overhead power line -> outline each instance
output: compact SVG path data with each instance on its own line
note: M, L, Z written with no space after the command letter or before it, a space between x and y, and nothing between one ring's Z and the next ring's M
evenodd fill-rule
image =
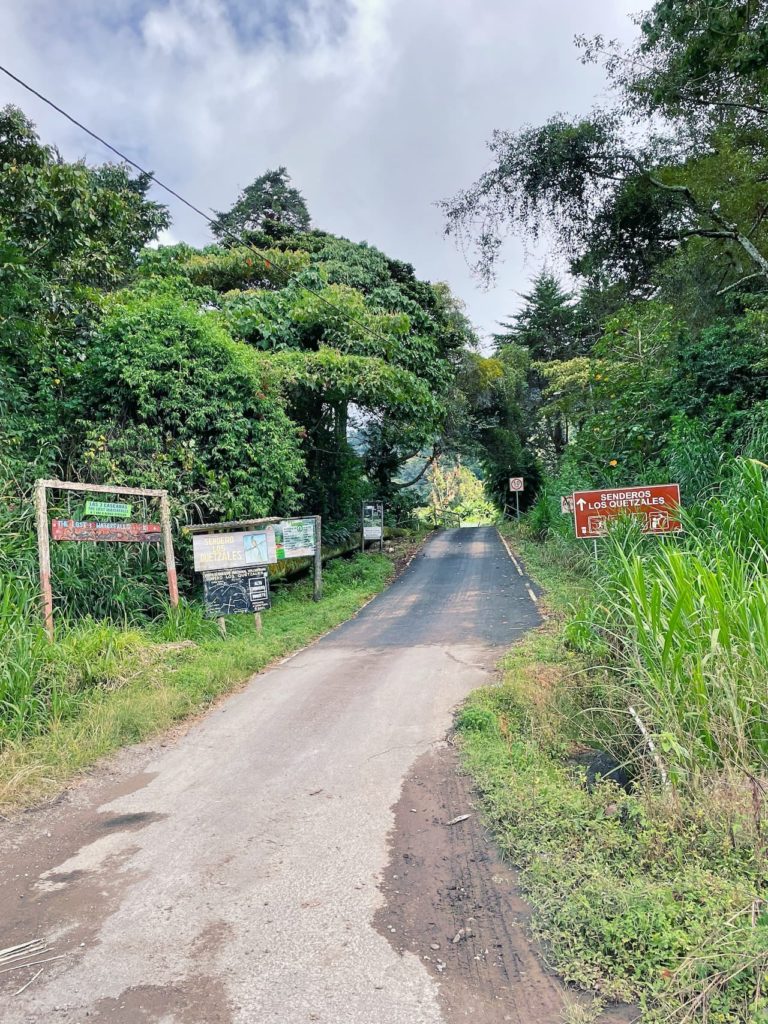
M214 225L215 221L212 217L159 178L132 159L115 146L0 63L0 71L39 99L123 161L154 182L155 184L202 218L210 225ZM307 287L307 291L313 292L325 305L355 324L379 341L385 341L384 336L345 309L330 300L315 288ZM259 249L251 242L225 228L226 235L239 245L249 249L262 259L267 267L273 267L284 279L287 284L291 279L291 274L278 264L273 262L268 255Z

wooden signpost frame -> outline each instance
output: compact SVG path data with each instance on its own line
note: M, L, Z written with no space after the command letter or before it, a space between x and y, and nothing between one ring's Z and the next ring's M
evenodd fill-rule
M167 490L131 488L115 485L101 485L51 479L38 479L35 485L34 497L38 544L40 586L45 629L50 641L54 640L53 599L51 581L50 545L47 492L53 490L140 497L158 499L161 528L161 540L164 552L170 604L175 608L178 604L178 584L172 537L169 500Z

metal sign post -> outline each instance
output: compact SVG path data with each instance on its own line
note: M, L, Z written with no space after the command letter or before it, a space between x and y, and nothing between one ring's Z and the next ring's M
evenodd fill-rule
M575 533L579 539L596 539L606 535L610 521L622 515L636 516L640 521L642 534L651 535L663 535L682 531L682 524L679 517L680 503L680 490L678 484L665 484L575 492L572 497Z
M519 495L524 489L524 477L509 477L509 491L514 494L515 500L515 509L517 521L520 517Z
M362 502L361 515L361 551L365 553L367 541L379 541L379 551L383 552L384 530L384 503L380 501Z
M51 578L50 545L47 494L48 490L132 496L159 499L160 524L139 524L66 520L55 520L53 526L53 540L60 541L100 542L158 542L163 544L170 604L175 608L178 604L178 584L173 546L169 505L167 491L156 489L140 489L114 485L100 485L66 481L42 479L36 481L34 495L38 548L40 586L45 630L50 640L54 640L53 605ZM91 507L109 508L112 503L90 502ZM123 506L116 514L123 518L127 518L122 510Z

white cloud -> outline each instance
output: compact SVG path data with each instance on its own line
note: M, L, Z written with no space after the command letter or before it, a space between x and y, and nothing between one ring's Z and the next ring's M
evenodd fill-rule
M539 122L557 111L586 112L605 85L598 69L582 67L571 40L577 31L629 38L635 0L540 0L536 4L515 0L114 0L25 0L24 4L0 4L1 61L204 208L227 208L239 189L268 167L287 165L318 226L377 245L390 255L413 263L421 277L446 280L466 302L472 319L487 332L509 312L538 263L525 260L520 243L510 242L496 288L486 294L477 288L460 253L442 235L443 219L433 203L473 181L488 163L485 142L492 130ZM12 83L0 80L0 102L16 101L37 121L45 140L57 143L67 157L107 158L96 144ZM199 244L209 239L205 225L173 200L173 236Z

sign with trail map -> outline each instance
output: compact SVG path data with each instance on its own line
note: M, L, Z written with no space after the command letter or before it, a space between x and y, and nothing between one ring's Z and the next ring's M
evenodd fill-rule
M260 567L221 570L203 573L204 595L204 602L207 614L211 617L242 613L257 612L270 608L271 604L268 569L265 565Z
M162 539L161 525L152 523L132 523L89 521L79 521L71 519L52 519L51 536L56 541L105 542L121 542L160 543Z
M682 531L682 525L679 518L680 490L678 484L666 484L574 492L573 497L574 524L577 538L593 539L606 536L610 520L625 514L639 517L642 533L656 535Z
M270 525L259 529L236 532L221 532L193 535L194 569L199 572L271 564L278 561L274 526Z

